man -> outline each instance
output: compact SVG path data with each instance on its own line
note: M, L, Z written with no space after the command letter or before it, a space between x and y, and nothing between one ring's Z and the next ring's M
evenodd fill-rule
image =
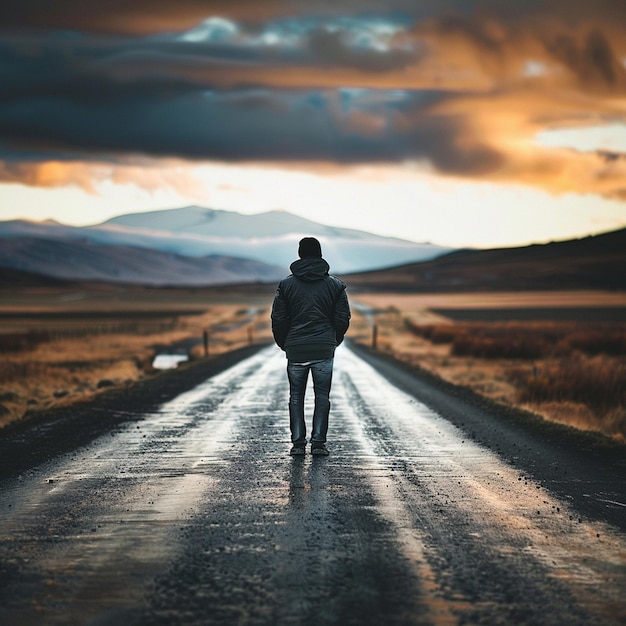
M313 379L315 399L311 438L311 455L328 455L326 440L330 407L329 395L331 386L335 348L341 343L349 326L350 310L346 292L346 286L339 278L329 275L329 265L322 257L321 244L314 237L305 237L299 243L298 254L300 258L291 264L290 269L292 273L279 283L274 300L271 315L273 336L278 346L286 352L288 378L290 387L289 410L292 447L290 452L293 456L305 454L306 438L306 426L304 416L304 403L307 380L310 371Z

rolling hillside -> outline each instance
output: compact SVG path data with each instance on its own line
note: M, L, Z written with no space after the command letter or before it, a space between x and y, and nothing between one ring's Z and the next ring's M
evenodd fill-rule
M626 289L626 228L621 230L574 240L522 247L484 250L459 250L429 261L404 265L385 270L348 275L344 277L353 291L453 292L571 289L602 289L619 290Z
M164 286L216 285L239 283L272 281L284 276L284 268L247 259L218 255L206 257L189 257L157 250L136 247L103 245L74 239L58 239L54 240L24 237L0 239L0 273L6 272L8 278L13 270L25 271L24 278L30 284L37 281L33 274L44 275L56 280L61 279L76 281L96 281Z

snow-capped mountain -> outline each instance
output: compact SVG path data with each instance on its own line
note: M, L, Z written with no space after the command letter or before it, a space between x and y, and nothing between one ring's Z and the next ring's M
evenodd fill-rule
M158 273L157 266L167 267L168 259L176 258L180 268L180 284L199 284L203 270L193 279L183 271L181 258L227 257L247 261L239 281L235 270L227 282L241 282L258 275L272 282L279 273L287 274L289 264L297 258L298 240L304 236L314 236L321 240L324 256L330 264L332 272L340 274L382 268L435 258L449 249L426 243L422 244L394 238L382 237L361 231L326 226L283 211L274 211L253 215L195 207L123 215L96 225L81 227L68 226L51 221L35 222L20 220L0 222L0 266L11 267L67 278L84 278L86 258L97 270L94 278L103 273L110 277L103 280L126 280L132 274L132 282L141 282L142 268ZM73 254L53 253L49 244L44 255L41 245L35 246L34 239L87 248ZM149 264L140 263L141 249L154 253ZM224 275L218 280L207 272L206 285L224 281ZM168 283L176 275L170 262ZM131 257L136 267L132 272L127 268ZM17 238L29 240L18 247L16 243ZM96 261L93 255L100 252L104 257ZM257 270L252 270L250 262L259 263ZM148 282L156 284L153 275ZM115 262L117 249L120 262ZM155 253L164 253L163 259ZM10 247L7 240L14 240Z
M274 211L252 215L244 215L236 212L215 210L195 206L187 208L123 215L90 229L90 233L96 232L98 237L113 237L130 245L143 245L190 256L218 254L249 258L287 268L297 256L298 240L304 236L315 236L321 241L324 255L334 272L343 273L367 270L430 259L451 250L426 243L421 244L395 238L383 237L362 231L326 226L283 211Z

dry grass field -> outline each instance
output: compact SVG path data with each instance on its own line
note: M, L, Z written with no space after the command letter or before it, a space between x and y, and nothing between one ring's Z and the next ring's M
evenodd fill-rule
M548 419L584 429L596 430L626 442L626 294L619 292L586 292L537 292L470 294L422 294L418 295L372 294L358 296L353 336L365 344L372 341L372 322L377 326L377 348L405 362L422 367L453 383L465 386L498 402L527 409Z
M270 340L269 311L273 289L259 288L259 293L242 294L226 289L125 289L102 286L88 286L81 291L71 292L56 289L32 288L0 295L0 427L22 418L30 411L44 410L55 405L72 403L113 387L131 384L135 381L159 373L151 366L157 353L183 353L191 359L205 358L204 335L206 331L209 358L252 342Z

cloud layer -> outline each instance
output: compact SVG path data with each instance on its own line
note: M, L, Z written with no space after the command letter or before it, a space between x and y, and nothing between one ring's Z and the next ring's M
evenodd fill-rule
M141 156L143 185L158 184L148 172L149 158L335 165L417 162L444 175L533 185L557 193L592 193L626 200L626 154L613 150L580 151L542 146L534 139L540 131L626 123L626 5L620 0L579 1L531 2L496 2L449 1L443 13L438 2L285 2L141 1L79 2L75 0L25 0L0 9L0 179L34 185L78 184L86 188L121 167L127 177Z

